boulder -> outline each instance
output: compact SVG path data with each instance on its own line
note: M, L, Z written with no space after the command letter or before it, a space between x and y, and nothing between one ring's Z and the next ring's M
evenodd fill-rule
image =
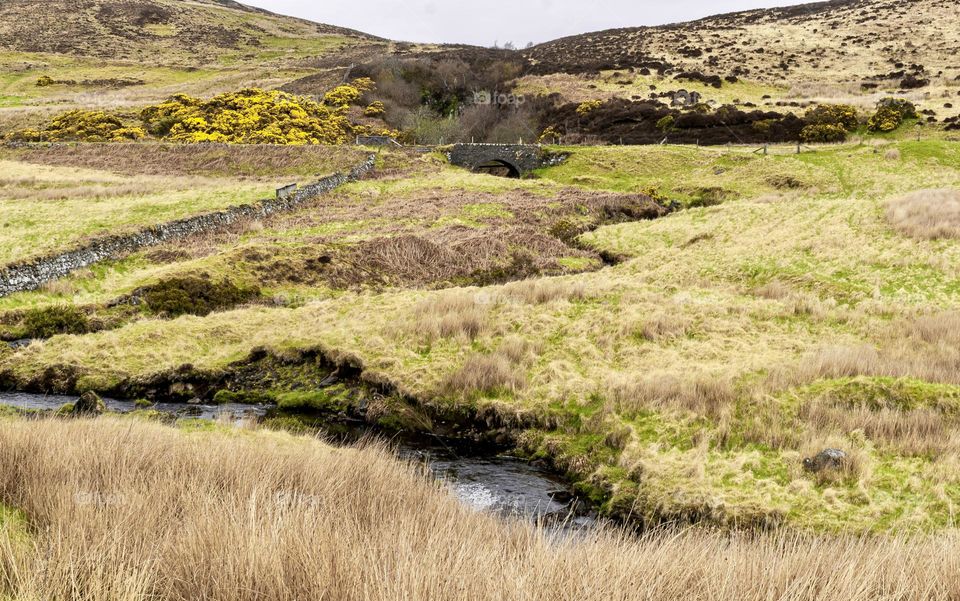
M75 403L72 410L72 414L76 416L96 416L101 415L106 412L106 405L100 396L90 390L81 395L80 399Z
M847 453L839 449L829 448L822 451L815 456L803 459L803 466L805 470L814 473L818 473L827 470L837 470L841 469L846 465L847 459Z

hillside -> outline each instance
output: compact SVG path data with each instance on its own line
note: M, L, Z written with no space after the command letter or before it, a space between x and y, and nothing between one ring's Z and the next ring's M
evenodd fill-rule
M270 52L311 43L340 44L373 39L359 32L278 15L227 0L48 0L41 2L26 0L7 0L0 4L0 48L25 52L57 53L117 60L134 60L167 65L194 64L222 60L227 56L234 59L267 58Z
M569 72L636 67L684 72L697 71L710 75L743 77L771 85L790 81L845 82L858 83L868 80L902 79L911 72L931 77L960 75L960 32L942 25L960 19L960 5L949 0L836 0L787 8L757 10L717 16L693 22L665 26L620 29L569 37L537 46L525 53L540 73Z
M74 108L121 109L142 107L181 93L205 98L247 87L277 88L289 82L386 53L388 42L359 32L275 14L227 0L5 0L0 3L0 131L39 126L56 113Z
M524 52L532 67L520 87L529 93L559 92L571 102L592 98L636 98L680 87L701 92L706 100L774 105L801 104L812 101L844 101L864 106L872 105L880 96L891 93L903 94L941 118L958 114L954 106L960 89L960 30L943 25L960 20L960 5L950 0L836 0L785 8L758 10L721 15L693 22L656 27L626 28L573 36L542 44Z

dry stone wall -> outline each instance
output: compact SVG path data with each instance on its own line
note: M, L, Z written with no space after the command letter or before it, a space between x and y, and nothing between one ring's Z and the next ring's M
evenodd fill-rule
M76 270L150 246L224 228L243 220L258 219L277 213L292 210L307 201L357 179L372 171L375 165L376 155L370 155L366 161L347 172L338 173L324 178L315 183L293 191L288 190L274 198L169 222L146 228L133 233L102 237L70 251L37 259L29 262L11 265L0 271L0 296L37 289L45 283L61 278Z

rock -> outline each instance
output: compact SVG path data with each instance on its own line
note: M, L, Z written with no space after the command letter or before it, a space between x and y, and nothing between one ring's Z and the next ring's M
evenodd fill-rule
M848 456L846 452L839 449L829 448L822 451L813 457L803 459L803 465L804 469L813 473L818 473L827 470L837 470L841 469L845 466Z
M554 502L564 505L566 505L572 502L574 498L573 494L571 492L564 490L557 490L548 492L548 494Z
M21 340L17 340L12 342L8 342L9 347L16 350L29 346L34 341L31 339L23 339Z
M80 399L75 403L72 410L72 414L76 416L96 416L101 415L106 412L106 405L99 395L91 391L87 391L81 395Z

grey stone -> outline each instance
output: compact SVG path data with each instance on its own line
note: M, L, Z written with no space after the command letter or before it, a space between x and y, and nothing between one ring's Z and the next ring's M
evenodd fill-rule
M803 465L804 469L810 472L817 473L827 470L836 470L841 469L845 466L848 455L845 451L839 449L829 448L822 451L813 457L803 459Z
M78 401L73 406L72 414L78 416L96 416L101 415L106 412L106 405L99 395L91 391L89 391L82 394Z

